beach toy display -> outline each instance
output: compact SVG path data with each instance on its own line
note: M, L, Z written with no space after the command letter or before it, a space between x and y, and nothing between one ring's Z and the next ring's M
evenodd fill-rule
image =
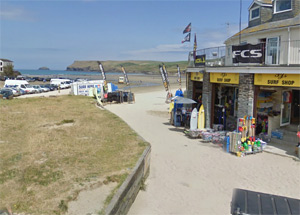
M229 139L229 151L236 154L238 157L242 157L246 155L247 154L251 154L255 153L260 152L265 148L266 144L264 141L255 137L255 133L256 119L251 116L244 116L244 118L239 118L238 121L237 131L233 132L229 132L227 136Z

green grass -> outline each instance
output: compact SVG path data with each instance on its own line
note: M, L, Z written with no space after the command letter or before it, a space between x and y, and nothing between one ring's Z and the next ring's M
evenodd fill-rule
M62 97L16 99L8 101L2 99L0 103L0 209L9 206L16 212L23 212L33 214L63 214L66 210L68 201L75 199L79 192L88 183L98 182L98 178L106 178L107 182L119 179L114 176L116 172L123 172L133 167L147 145L118 117L107 111L101 111L95 107L95 102L92 98L77 96L60 96Z
M187 61L168 62L150 61L103 61L101 62L103 66L105 71L114 72L121 72L121 66L125 67L126 72L130 73L131 72L138 72L156 74L160 74L159 67L163 62L166 66L168 73L176 73L177 71L177 66L178 64L181 70L181 71L186 70L188 63ZM97 61L76 61L71 65L67 67L72 68L81 68L82 70L91 71L98 71L99 67Z

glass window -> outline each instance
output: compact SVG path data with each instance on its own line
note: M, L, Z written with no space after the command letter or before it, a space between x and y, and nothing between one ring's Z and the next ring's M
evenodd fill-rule
M279 49L280 45L280 41L279 37L275 37L273 38L269 38L268 37L266 46L267 44L266 60L266 64L272 65L273 64L279 64L279 57L280 51Z
M260 8L253 8L255 9L251 9L250 14L250 20L252 20L260 17Z
M275 12L279 12L289 10L291 9L291 0L276 0L275 3Z

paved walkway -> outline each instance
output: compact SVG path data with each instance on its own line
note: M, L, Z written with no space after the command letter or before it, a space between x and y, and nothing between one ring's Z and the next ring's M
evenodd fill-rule
M129 213L130 214L222 214L230 214L230 204L232 196L232 192L234 188L239 188L278 195L286 196L300 199L300 162L297 162L293 159L268 153L260 153L240 158L222 151L221 147L208 143L202 143L197 139L190 139L184 135L183 130L169 125L168 120L168 106L165 102L166 92L157 92L140 94L136 94L136 104L116 104L104 106L109 110L118 115L141 136L152 145L152 149L150 174L146 182L147 187L146 191L141 191L138 195Z

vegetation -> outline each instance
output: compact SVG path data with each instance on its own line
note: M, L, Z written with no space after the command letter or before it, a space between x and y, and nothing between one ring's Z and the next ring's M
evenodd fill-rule
M4 76L9 77L18 77L16 76L21 75L21 73L17 71L14 71L14 69L13 65L7 65L9 66L5 66L3 67L3 71L4 72L0 73L0 77L6 77Z
M94 183L122 182L129 168L133 168L135 164L147 145L118 117L107 111L101 111L95 107L95 102L91 98L78 96L62 96L60 97L16 99L12 100L1 100L0 106L0 210L10 206L14 212L20 212L33 214L64 214L68 206L68 202L76 198L80 190Z
M181 70L186 70L188 64L187 61L170 62L148 61L101 61L102 64L105 70L105 71L112 72L122 72L121 70L121 66L125 66L126 72L145 73L150 73L152 74L159 73L159 66L163 63L165 64L168 72L173 73L177 72L177 66L178 64ZM99 71L99 67L97 61L75 61L73 64L67 67L67 70L80 71Z

